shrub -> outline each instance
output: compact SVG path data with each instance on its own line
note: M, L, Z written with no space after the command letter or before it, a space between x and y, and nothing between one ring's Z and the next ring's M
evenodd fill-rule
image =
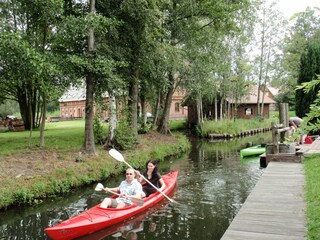
M134 133L132 129L126 121L121 121L118 126L115 132L115 143L117 147L121 150L125 150L132 149L134 146L136 142L135 134Z
M94 120L93 125L94 131L95 143L99 144L103 144L105 139L103 132L103 127L99 117L95 117Z

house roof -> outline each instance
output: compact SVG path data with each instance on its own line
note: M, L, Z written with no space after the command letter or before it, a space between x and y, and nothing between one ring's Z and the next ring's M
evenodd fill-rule
M267 86L268 89L273 96L277 96L279 93L279 89L275 88L271 86Z
M59 98L59 102L63 102L78 101L82 101L86 99L86 89L83 87L76 87L72 86Z
M242 97L238 102L238 104L252 104L257 103L258 95L258 90L257 86L253 85L250 85L248 89L248 93L247 95ZM265 104L269 104L276 103L276 102L265 94L264 97L264 102ZM261 90L259 100L261 104L262 102L262 98L263 94ZM230 98L226 100L230 102L230 103L234 103L235 102L234 99L230 99Z
M78 101L82 101L86 100L86 89L84 86L80 86L76 87L75 86L71 86L59 99L59 102L63 102ZM103 94L104 97L108 97L109 96L107 92Z

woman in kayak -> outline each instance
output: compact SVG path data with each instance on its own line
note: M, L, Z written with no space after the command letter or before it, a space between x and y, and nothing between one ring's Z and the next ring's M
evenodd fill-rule
M100 205L101 208L109 208L107 207L116 208L122 208L128 206L132 204L132 202L129 197L141 198L142 194L142 187L140 182L135 178L136 176L134 169L130 168L129 167L126 171L126 180L122 181L119 187L111 188L104 188L104 191L107 192L111 191L120 193L120 197L116 198L105 198L101 204Z
M163 191L164 187L165 189L165 184L159 172L158 171L157 162L154 160L149 160L146 164L146 169L144 173L143 174L144 177L155 186L157 187L159 191ZM153 193L157 192L157 190L151 185L147 182L144 184L142 188L143 192L142 193L142 197L147 197ZM138 178L139 182L143 182L144 179L141 176Z

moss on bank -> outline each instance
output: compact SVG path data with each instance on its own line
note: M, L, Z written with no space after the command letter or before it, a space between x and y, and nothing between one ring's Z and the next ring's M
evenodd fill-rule
M35 150L34 154L28 153L29 157L46 154L52 163L46 167L47 162L40 159L38 164L31 165L34 168L39 168L26 175L20 174L13 176L2 174L0 177L0 209L4 209L12 205L25 204L36 204L45 198L52 197L71 191L75 188L95 182L101 181L118 174L125 170L127 166L116 161L100 148L98 151L98 156L89 156L75 152L46 150L42 152L39 150ZM161 136L156 133L151 134L146 134L141 136L140 142L134 150L127 151L122 153L126 160L136 169L141 169L150 158L162 161L171 156L177 156L189 150L190 144L187 138L181 134L176 134L173 136ZM14 155L9 156L13 159ZM20 162L23 160L18 157Z

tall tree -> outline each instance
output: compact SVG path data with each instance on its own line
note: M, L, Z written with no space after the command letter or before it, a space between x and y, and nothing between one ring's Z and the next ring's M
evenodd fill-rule
M311 81L317 79L317 75L320 74L320 41L316 42L312 42L308 44L307 48L307 52L302 54L301 59L300 69L300 73L298 81L298 85L302 85L303 83ZM319 93L320 86L316 85L314 88L309 90L308 93L304 93L303 90L299 89L296 92L296 115L300 117L304 117L308 113L310 109L310 105L314 102L317 97L318 91Z
M285 37L284 42L283 50L283 54L279 55L279 61L278 68L279 70L273 80L274 85L278 86L282 92L282 100L290 103L289 105L293 110L295 106L295 89L297 85L300 70L301 56L306 50L308 42L316 36L319 31L320 19L319 14L319 10L315 9L307 8L304 12L300 12L295 14L290 20L291 24L289 31Z
M170 43L170 50L171 52L168 58L169 63L167 72L168 84L164 108L164 113L161 119L159 127L159 131L165 134L169 132L168 121L169 123L169 111L173 93L180 80L185 78L184 73L187 69L185 63L194 61L193 57L186 54L188 46L189 49L192 44L194 49L195 49L199 39L198 37L194 37L196 33L205 37L207 32L203 30L209 27L212 31L223 32L225 33L236 28L234 24L236 20L234 13L235 12L248 7L251 3L248 1L236 1L230 2L220 1L197 1L173 0L166 11L169 13L166 24L168 33L168 38L166 42ZM206 46L199 46L199 52L204 48ZM205 63L206 59L205 57L201 62ZM203 56L210 57L207 55L203 54ZM179 75L179 78L174 77Z
M276 4L274 1L270 5L264 0L261 5L261 9L257 26L257 30L258 34L256 34L257 42L257 49L260 52L256 54L255 62L257 79L258 90L257 103L258 115L262 116L264 95L260 96L261 91L265 95L265 89L266 85L270 83L271 75L273 69L275 69L276 58L277 54L280 50L279 44L283 41L284 33L286 22L284 18L280 12L275 8Z
M86 95L85 118L85 130L84 149L87 153L94 154L96 154L93 126L94 103L94 95L95 75L89 68L86 77ZM94 33L94 28L93 26L89 26L88 33L88 60L92 65L95 50ZM89 16L95 14L95 0L90 0L89 7Z

